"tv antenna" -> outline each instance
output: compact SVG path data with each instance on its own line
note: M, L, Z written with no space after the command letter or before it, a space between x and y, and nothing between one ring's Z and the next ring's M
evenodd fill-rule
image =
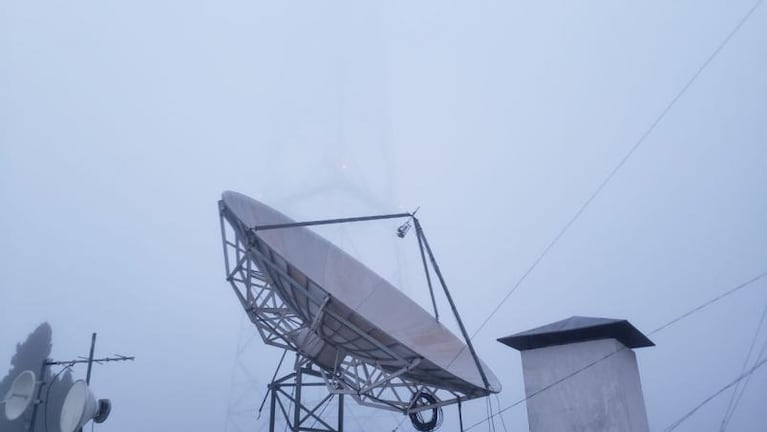
M47 358L42 362L39 375L42 379L39 383L32 381L30 396L37 386L36 396L28 400L26 406L17 414L16 419L24 412L29 404L33 405L29 430L34 431L39 406L48 402L42 400L43 387L53 385L54 381L44 382L47 370L53 366L63 366L68 369L79 364L87 364L86 380L77 380L68 391L63 404L59 424L61 432L74 432L80 430L88 421L92 420L97 423L105 421L111 410L111 402L107 399L96 399L89 387L93 363L100 364L108 362L133 361L135 357L116 354L112 356L100 358L94 358L95 345L97 333L92 333L89 356L67 361L55 361ZM34 380L34 373L30 371L24 371L17 377L14 383L27 373L31 374ZM29 389L29 375L27 375L24 391ZM6 417L7 415L8 404L6 404Z

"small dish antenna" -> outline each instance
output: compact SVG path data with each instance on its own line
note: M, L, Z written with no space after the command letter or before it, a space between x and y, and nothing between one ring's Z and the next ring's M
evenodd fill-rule
M7 420L12 421L20 417L32 402L37 381L34 372L29 370L25 370L18 375L14 380L2 403L5 403L5 416Z
M107 399L101 399L97 400L84 380L77 380L69 390L64 400L61 413L60 422L60 428L61 432L73 432L78 430L84 426L88 421L92 420L96 423L101 423L107 419L111 410L111 402Z

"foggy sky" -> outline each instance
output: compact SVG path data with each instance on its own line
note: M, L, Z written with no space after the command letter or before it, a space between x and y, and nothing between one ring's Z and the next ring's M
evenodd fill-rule
M474 330L752 5L752 1L546 2L531 4L508 2L254 2L234 1L30 2L11 0L0 4L0 317L0 377L9 367L16 345L45 320L53 327L53 358L68 359L87 354L91 331L98 331L97 355L135 355L137 362L96 366L93 391L112 400L114 411L102 430L222 430L242 376L236 367L236 348L241 338L242 311L224 277L216 201L227 188L248 194L299 220L419 209L420 218L470 334ZM767 268L767 12L762 6L694 83L611 182L473 342L504 385L499 404L504 407L525 396L518 353L496 342L496 338L574 315L626 318L645 333ZM738 375L767 299L767 283L758 283L652 337L658 346L637 351L651 430L661 430ZM395 223L317 229L430 308L411 239L398 240ZM762 431L766 422L767 371L755 373L729 428L734 431ZM255 341L245 355L259 387L251 399L259 400L282 352ZM392 431L400 417L347 404L350 429ZM727 392L683 424L679 431L717 430L729 398ZM503 413L508 430L527 430L524 404ZM465 425L486 417L482 401L465 405ZM456 430L457 412L449 406L443 430Z

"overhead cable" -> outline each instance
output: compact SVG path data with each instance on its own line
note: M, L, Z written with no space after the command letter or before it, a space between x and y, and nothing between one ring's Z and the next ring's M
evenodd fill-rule
M696 412L706 404L742 380L748 377L767 362L767 358L764 358L747 371L713 394L702 401L691 410L664 430L666 432L670 432L677 428L682 423L689 418Z
M723 299L761 279L767 276L767 272L763 272L725 292L706 302L696 307L659 327L652 331L650 335L659 332L683 319L684 319L697 312Z
M720 426L720 431L725 431L732 415L737 407L740 398L739 395L742 395L741 389L745 390L744 387L749 380L743 381L743 387L739 382L732 394ZM741 374L745 372L751 359L754 348L761 332L762 327L766 317L767 317L767 303L763 310L763 311L745 358L741 370ZM761 358L761 351L754 360L757 361Z
M728 427L731 420L743 396L752 376L753 375L749 375L744 381L742 386L740 387L740 391L737 395L732 408L727 419L727 421L722 430L724 430ZM767 339L761 349L756 359L757 362L762 359L767 358Z
M614 351L609 353L560 378L519 400L507 406L486 418L473 424L464 430L468 431L473 428L491 420L491 418L519 405L536 396L594 366L628 348L624 346ZM660 326L648 334L653 335L664 330L683 319L688 317L695 313L760 280L767 277L767 270L750 279L730 289L710 300L688 311Z
M569 220L564 226L544 249L472 334L471 340L481 331L511 296L515 292L549 252L558 242L592 202L601 192L652 132L671 109L687 91L702 73L724 48L749 19L764 0L757 0L733 28L665 107L619 162ZM531 397L575 375L614 354L614 353L592 363L522 399L500 410L499 414L524 402ZM763 277L764 273L749 281L734 288L718 299L714 299L710 304ZM462 347L448 365L448 368L466 348ZM677 320L682 319L708 305L704 304ZM662 326L654 332L660 331L677 321L672 321ZM486 419L468 427L466 431L490 419Z
M558 242L624 165L649 136L677 102L687 91L707 67L717 56L761 4L763 0L758 0L688 80L650 125L613 169L609 173L594 191L543 250L528 268L500 301L472 335L472 339L483 329L488 322L500 309L508 299L521 285L548 253Z
M501 406L500 399L497 394L492 395L495 397L498 408L498 412L504 432L508 432L503 415L500 411L501 410Z

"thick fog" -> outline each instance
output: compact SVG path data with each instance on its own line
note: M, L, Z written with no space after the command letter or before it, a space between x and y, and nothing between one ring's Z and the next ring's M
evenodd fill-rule
M259 341L225 278L216 201L225 189L246 193L299 220L421 209L418 213L469 333L474 332L752 7L753 1L429 2L78 1L66 2L9 0L0 5L0 380L12 370L17 347L43 322L50 323L53 359L65 360L88 354L91 332L98 332L96 355L134 355L137 361L95 365L92 385L98 396L112 399L112 416L95 430L132 432L142 430L263 430L269 413L254 415L282 352ZM698 76L610 181L475 337L476 350L504 384L492 411L524 398L520 355L495 339L574 315L625 318L646 334L767 269L767 6L758 8ZM657 347L636 350L651 430L662 430L739 375L753 338L756 353L767 343L767 330L756 333L767 304L767 279L762 279L651 336ZM431 310L414 237L396 238L397 220L317 229ZM764 431L767 424L767 367L754 372L727 430ZM363 408L347 402L347 430L394 431L402 416ZM719 430L732 389L705 405L676 430ZM520 404L502 413L508 431L528 430L525 406ZM485 400L464 404L465 426L487 418ZM446 408L443 430L458 430L454 406ZM77 365L70 379L84 378L85 368Z

